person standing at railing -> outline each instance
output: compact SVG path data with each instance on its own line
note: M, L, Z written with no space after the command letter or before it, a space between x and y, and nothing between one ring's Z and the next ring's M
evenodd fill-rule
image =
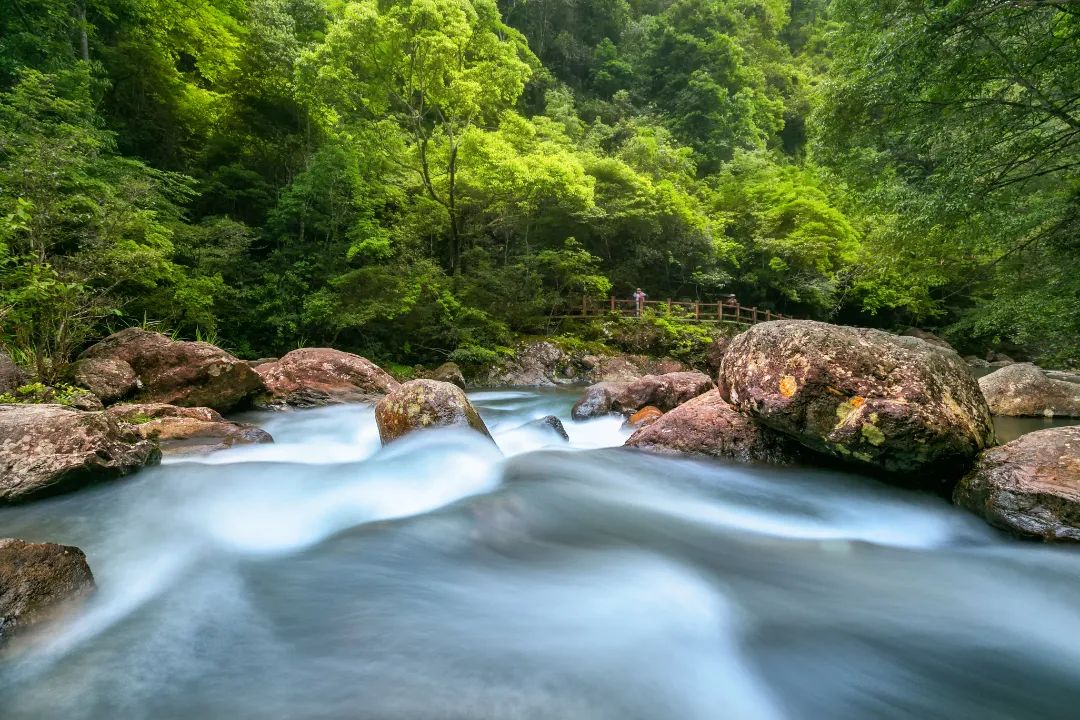
M635 312L636 316L641 317L644 306L644 303L647 296L639 286L632 295L635 302Z

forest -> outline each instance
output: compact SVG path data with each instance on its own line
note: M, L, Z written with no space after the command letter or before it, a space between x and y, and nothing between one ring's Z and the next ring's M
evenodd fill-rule
M589 297L628 297L639 285L652 297L711 301L734 293L744 303L795 316L892 329L916 326L937 330L964 352L1005 351L1052 366L1080 365L1080 3L1045 0L886 0L356 0L0 0L0 340L11 356L48 381L88 344L115 329L136 324L219 344L245 357L276 355L304 345L330 345L391 363L483 362L521 336L565 331L551 317Z

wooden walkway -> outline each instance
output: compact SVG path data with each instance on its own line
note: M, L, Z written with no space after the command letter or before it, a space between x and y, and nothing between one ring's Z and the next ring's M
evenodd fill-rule
M756 307L744 307L737 303L725 302L709 302L668 300L644 300L642 310L649 310L658 315L674 316L686 321L714 323L728 322L744 325L752 325L757 323L780 319L791 319L791 316L780 314L767 309L761 310ZM611 296L606 302L583 296L580 308L575 312L553 316L559 318L576 318L599 317L614 314L626 317L636 317L640 312L634 299L619 299Z

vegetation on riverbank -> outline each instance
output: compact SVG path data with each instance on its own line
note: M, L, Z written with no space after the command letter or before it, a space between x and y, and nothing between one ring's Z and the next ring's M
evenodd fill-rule
M0 20L0 335L13 356L47 381L91 341L122 325L144 324L213 340L245 357L278 355L302 345L331 345L400 364L479 361L527 334L557 334L691 360L702 344L702 328L670 318L564 326L548 318L585 294L626 296L639 285L653 296L712 299L733 292L745 303L801 316L888 327L916 324L939 328L964 352L1002 346L1053 364L1080 364L1080 13L1069 4L953 1L929 7L836 0L669 0L646 3L482 0L15 0Z

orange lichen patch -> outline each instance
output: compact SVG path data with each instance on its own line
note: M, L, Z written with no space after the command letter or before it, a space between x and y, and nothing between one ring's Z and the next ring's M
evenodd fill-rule
M793 376L789 375L784 375L779 382L779 393L788 399L793 396L798 387L797 382Z
M860 407L865 404L865 398L858 396L854 396L849 401L852 408L856 409Z

